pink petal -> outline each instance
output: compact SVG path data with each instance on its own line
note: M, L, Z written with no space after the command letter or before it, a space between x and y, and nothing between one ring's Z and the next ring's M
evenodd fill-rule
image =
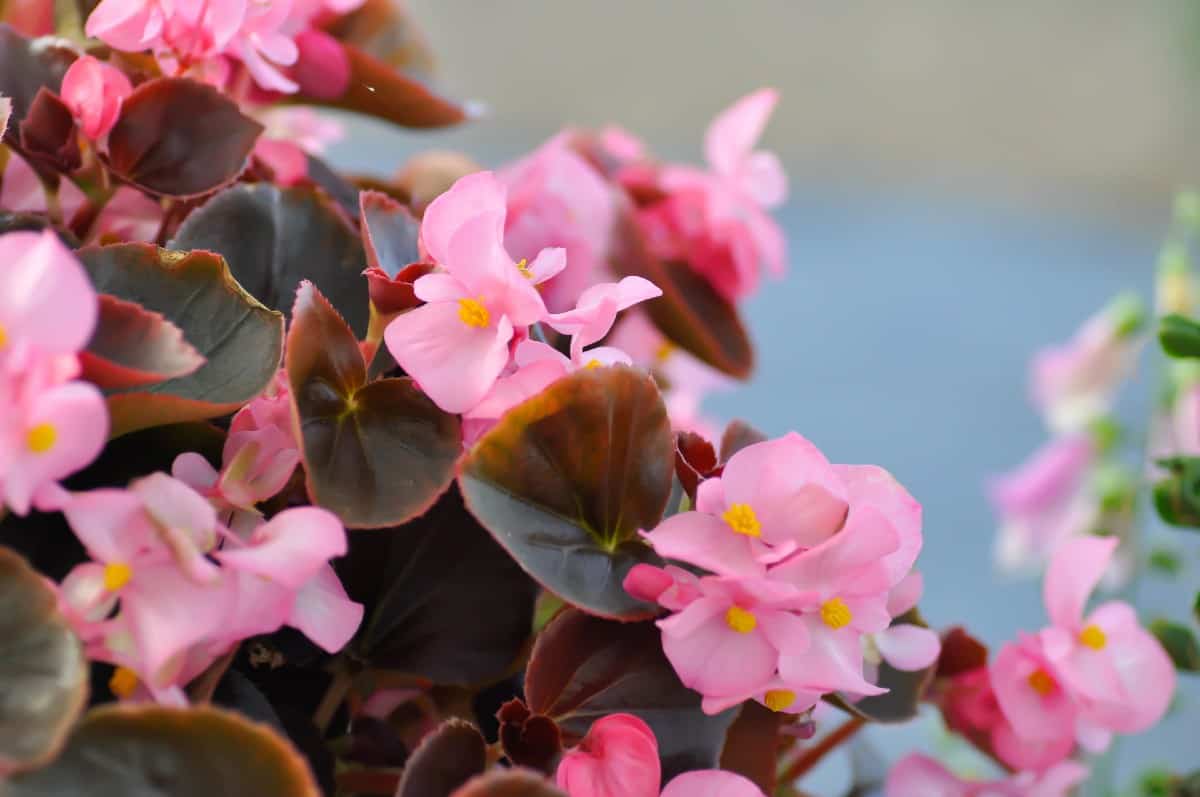
M759 690L775 673L779 656L761 631L742 633L729 628L725 616L730 604L712 599L701 599L691 604L680 613L658 623L663 632L662 639L664 652L684 684L704 695L722 695Z
M508 343L513 334L512 326L504 316L483 329L469 326L459 318L459 308L456 303L444 302L422 306L399 316L390 323L385 332L385 341L390 352L403 369L412 376L435 403L446 412L461 413L470 410L483 399L503 370L508 360Z
M216 484L219 473L202 455L194 452L186 452L177 456L172 465L172 476L198 492L203 492L209 490Z
M852 504L864 503L876 507L888 520L899 537L899 548L884 559L893 584L897 583L909 573L919 554L922 546L922 507L901 484L885 469L871 465L834 465L833 469L846 485L848 501Z
M164 529L176 531L184 541L202 552L210 551L217 543L217 523L216 512L209 502L186 484L163 473L155 473L133 481L129 488L142 501L147 513Z
M610 331L618 313L643 301L661 296L663 292L652 283L641 277L629 276L616 283L604 283L592 286L582 293L574 310L548 316L545 321L559 332L573 336L573 346L584 347L600 340Z
M669 517L652 531L645 534L645 538L660 556L685 562L721 575L736 576L762 575L764 568L753 556L748 537L736 532L722 519L700 512L685 512Z
M611 714L595 721L578 747L566 753L560 762L555 775L556 784L572 797L657 797L661 776L657 742L650 728L640 719L630 714Z
M317 507L298 507L282 511L256 530L248 546L243 548L226 548L216 553L217 558L223 563L236 569L250 572L294 590L298 590L324 567L331 558L345 554L347 544L345 528L335 514Z
M326 564L296 593L295 602L286 624L298 629L311 640L329 653L335 653L343 648L357 632L363 617L364 607L360 604L350 600L332 567Z
M659 596L674 584L674 579L665 569L647 564L636 564L627 574L623 581L622 587L631 595L637 599L649 602L657 602Z
M46 230L40 233L16 232L0 236L0 262L7 264L0 274L0 319L10 343L30 342L45 354L75 354L86 345L95 326L98 309L96 294L83 267L52 231Z
M118 69L85 54L74 61L64 75L60 93L63 100L74 116L79 120L84 135L94 141L104 137L116 122L123 100L132 93L132 86L127 76Z
M788 189L787 176L777 155L771 152L760 151L751 154L743 163L737 181L742 190L761 207L768 208L776 207L787 199Z
M63 511L69 524L92 558L101 562L129 562L141 551L153 545L153 531L142 515L142 505L137 496L126 490L109 488L75 494Z
M528 265L528 270L532 276L531 283L539 285L553 278L562 272L567 267L567 250L562 247L549 247L540 251Z
M502 241L504 228L506 191L491 172L479 172L462 177L448 190L430 203L423 217L420 232L421 242L424 249L437 264L446 265L451 257L450 242L464 222L481 215L488 220L486 228L491 231L495 240Z
M716 117L710 125L705 137L705 152L707 160L716 173L728 176L735 174L743 162L750 154L761 135L778 100L778 93L773 89L761 89L740 99Z
M1106 569L1118 542L1117 538L1079 537L1065 542L1058 547L1051 561L1045 577L1043 593L1048 615L1054 625L1068 629L1077 629L1081 621L1084 605Z
M902 624L892 626L874 635L875 644L884 660L897 669L904 671L917 671L929 666L937 660L940 652L940 639L934 631L916 625Z
M1054 675L1054 668L1044 656L1035 638L1026 638L1017 643L1009 643L1000 650L989 669L992 685L1001 710L1019 737L1032 740L1051 740L1074 736L1075 711L1061 684ZM1029 679L1038 671L1049 680L1050 691L1044 695L1035 690Z
M802 686L805 690L819 692L844 691L865 695L876 695L886 692L865 680L862 673L863 657L860 635L855 629L847 627L835 630L828 628L818 615L805 615L804 620L809 630L810 646L803 656L781 658L779 662L779 675L784 681Z
M916 606L923 592L923 577L920 571L912 571L889 592L887 603L887 610L890 616L898 617Z
M968 797L972 794L974 785L957 777L935 760L925 755L914 753L907 756L896 763L888 773L884 790L887 797Z
M425 275L417 279L413 284L413 291L415 296L425 303L450 302L463 298L470 297L470 292L465 285L449 273L439 272Z
M770 569L771 578L785 581L832 595L866 595L877 593L882 596L888 589L887 575L882 559L897 549L898 537L886 519L873 507L860 504L851 509L843 529L816 547L803 552Z
M697 770L684 773L674 778L662 792L661 797L764 797L763 793L754 783L743 776L732 772L720 770Z

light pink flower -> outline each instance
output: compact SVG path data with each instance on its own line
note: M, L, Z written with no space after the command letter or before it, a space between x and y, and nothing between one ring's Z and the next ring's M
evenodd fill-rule
M1044 581L1044 598L1051 625L1040 633L1045 655L1079 707L1083 720L1098 729L1123 733L1138 733L1156 724L1166 712L1175 689L1175 667L1158 641L1140 625L1134 608L1121 601L1106 602L1084 616L1085 603L1108 566L1118 541L1113 538L1084 537L1067 542L1054 556Z
M64 75L60 92L63 100L78 122L83 133L89 140L98 141L105 136L117 121L123 100L132 93L132 86L128 78L122 71L91 56L85 54L74 61Z
M104 206L95 223L91 238L96 239L114 238L121 241L134 242L154 242L160 227L163 214L161 205L138 190L128 186L123 186L118 188L111 198Z
M937 633L930 629L913 624L902 623L892 625L870 635L868 649L878 653L878 659L901 671L920 671L937 661L941 647ZM912 571L888 593L886 608L890 617L897 618L916 606L923 591L923 580L920 572ZM879 664L868 657L868 664ZM875 682L875 678L868 675L868 680Z
M1017 737L1049 745L1058 740L1074 740L1078 711L1068 687L1059 678L1056 668L1046 655L1041 640L1035 636L1023 636L1017 641L1002 646L990 668L991 683L999 706Z
M1097 498L1088 490L1088 477L1095 460L1095 447L1087 435L1078 434L1060 437L1049 442L1013 471L993 479L989 485L989 498L1001 521L995 547L997 564L1006 571L1023 571L1042 566L1058 547L1068 540L1091 530L1097 522L1100 510Z
M616 283L602 283L591 286L582 292L574 309L546 316L545 322L560 333L571 336L571 356L576 360L581 358L583 348L603 339L612 328L618 313L644 301L662 296L662 290L649 281L641 277L629 276Z
M0 183L0 208L10 212L47 213L47 199L46 190L36 173L25 160L11 150L8 154L7 164L3 168ZM85 202L86 198L82 191L70 180L60 181L57 193L58 202L64 218L72 218Z
M663 789L661 797L765 797L762 791L753 782L741 775L731 772L719 770L695 770L678 775Z
M563 756L556 770L556 784L571 797L657 797L661 780L661 772L657 743L653 733L643 720L630 714L612 714L596 720L578 746Z
M611 229L616 218L612 190L599 174L571 148L565 133L551 139L531 154L498 172L497 177L508 189L504 244L514 256L532 259L546 247L560 247L566 250L567 268L542 286L541 292L551 312L563 312L574 306L583 291L603 277Z
M840 529L848 511L848 487L815 445L794 432L785 437L748 446L731 457L720 477L701 482L697 495L697 510L674 515L644 536L661 556L688 562L723 576L762 576L767 565L781 560L801 549L818 545Z
M895 764L889 772L884 789L885 797L1065 797L1088 776L1087 768L1077 762L1065 760L1039 775L1032 772L1023 772L1000 781L976 781L960 779L935 760L922 754L911 754Z
M1062 433L1078 432L1110 411L1116 391L1135 366L1141 342L1137 333L1142 324L1144 312L1136 296L1124 296L1117 299L1097 314L1086 321L1069 342L1045 348L1036 355L1031 366L1031 396L1052 430Z
M509 344L516 330L541 320L547 312L534 284L562 270L565 259L562 250L543 250L530 265L516 263L502 246L506 192L491 173L483 172L465 176L428 206L420 229L423 249L444 271L419 278L414 285L414 293L427 304L396 317L385 330L385 342L396 361L445 412L467 412L482 400L509 363Z

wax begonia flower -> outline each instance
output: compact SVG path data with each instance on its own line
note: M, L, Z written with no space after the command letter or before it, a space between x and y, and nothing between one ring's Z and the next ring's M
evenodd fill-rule
M116 122L123 102L132 92L132 84L122 71L89 55L84 55L74 61L63 76L60 94L64 102L77 120L84 135L92 141L98 141L109 132Z
M911 754L895 764L889 772L884 787L884 797L1065 797L1088 776L1088 769L1078 762L1064 761L1041 773L1022 772L1000 781L978 781L959 778L935 760L922 754Z
M1088 488L1088 477L1096 457L1094 444L1088 435L1067 435L1050 441L1014 470L993 479L989 485L989 497L1000 522L995 551L997 564L1005 571L1014 572L1028 571L1045 563L1057 548L1067 540L1087 532L1096 525L1099 515L1099 504Z
M0 207L9 212L47 213L47 190L31 166L20 155L10 151L6 163L0 171ZM65 219L70 218L88 201L82 191L70 180L60 181L57 192L57 200Z
M761 789L747 778L736 773L719 770L696 770L681 774L671 780L663 790L660 797L765 797Z
M571 797L658 797L661 779L661 768L656 740L652 731L641 718L626 714L612 714L596 720L578 746L564 754L557 768L555 778L558 786Z
M1044 581L1044 598L1051 625L1040 634L1046 656L1079 705L1084 720L1100 729L1124 733L1138 733L1156 724L1166 712L1175 689L1175 669L1167 653L1153 635L1141 626L1134 610L1128 603L1110 600L1084 616L1085 603L1107 568L1119 541L1112 538L1081 537L1064 544L1053 558Z
M1143 321L1144 312L1137 297L1119 297L1093 317L1089 318L1068 343L1044 349L1035 356L1031 366L1031 392L1034 402L1042 412L1052 430L1062 433L1083 431L1092 421L1109 413L1116 390L1135 366L1141 342L1137 333Z
M928 628L908 623L894 623L888 627L869 636L869 649L878 654L879 658L900 671L919 671L937 661L941 647L940 640L936 632ZM893 618L898 618L916 606L923 591L923 579L919 572L913 571L889 592L886 605L888 614ZM874 682L873 676L867 679Z
M673 515L644 536L661 556L686 561L721 575L751 576L764 574L766 565L780 560L800 549L818 545L840 529L847 513L847 487L829 462L813 444L794 432L785 437L748 446L730 457L721 477L705 480L698 488L696 510Z
M426 304L394 318L385 331L385 342L396 361L444 411L455 413L468 411L482 400L508 364L510 343L517 327L525 327L545 317L545 307L532 280L548 278L565 264L562 250L545 250L528 266L515 262L503 248L505 191L490 172L480 172L462 178L427 207L420 231L422 247L444 271L423 276L414 283L414 293Z
M629 276L616 283L603 283L591 286L582 293L575 308L566 312L548 315L545 320L548 325L563 334L571 336L571 353L573 359L579 359L583 348L601 340L612 328L618 313L644 301L661 296L663 291L649 281L641 277Z
M1074 739L1078 712L1068 688L1060 679L1054 666L1048 658L1038 637L1026 635L1000 649L990 667L991 682L1000 708L1018 736L1026 739L1048 742L1063 738Z
M596 171L571 148L566 134L551 139L525 158L499 171L496 176L507 188L507 211L504 239L506 249L516 257L532 259L544 248L559 247L565 249L568 267L541 287L541 291L550 312L564 312L575 306L583 290L599 281L604 269L615 212L612 190Z

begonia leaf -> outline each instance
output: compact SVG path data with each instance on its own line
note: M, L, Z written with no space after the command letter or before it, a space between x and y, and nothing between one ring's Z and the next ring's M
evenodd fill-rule
M159 313L147 310L137 303L127 301L103 293L99 298L99 310L97 326L87 347L80 355L84 378L104 389L121 389L148 385L193 373L204 364L205 358L185 340L182 331Z
M507 771L497 770L476 777L454 792L450 797L569 797L539 773L529 770L513 769Z
M72 172L81 165L81 156L76 134L77 130L73 116L62 99L43 86L35 96L18 130L21 151L30 159L59 172Z
M239 285L220 256L207 252L174 252L146 244L121 244L81 249L79 254L98 292L141 305L147 312L158 313L181 330L185 339L206 361L191 374L139 388L108 394L113 436L156 425L209 418L231 413L259 394L268 384L279 368L283 336L283 316L259 303Z
M368 619L353 646L356 656L376 667L424 677L441 684L476 685L495 682L511 669L531 635L536 585L464 508L458 490L452 487L427 513L401 527L376 533L351 534L348 554L337 566L350 597L365 604Z
M390 0L367 0L354 11L331 20L326 27L327 31L345 44L352 45L386 63L410 73L426 74L432 71L433 55L425 37L406 8Z
M620 276L638 276L648 279L663 291L663 296L645 303L645 310L656 327L668 340L716 369L740 379L746 379L753 369L754 355L748 335L735 307L715 291L706 279L685 263L661 261L653 255L630 210L627 206L619 213L612 240L612 250L609 260L614 272Z
M702 713L700 695L682 684L664 654L658 628L651 622L624 623L605 620L568 607L549 624L535 643L526 672L526 698L531 711L551 717L563 732L565 746L579 742L595 719L613 713L626 712L638 716L650 726L658 740L664 783L684 770L716 768L727 731L738 712L735 708L713 716Z
M740 420L731 421L724 431L720 444L720 462L727 462L735 454L744 448L767 440L767 436L745 422Z
M448 797L471 778L483 773L487 764L485 740L474 726L462 720L452 719L445 722L426 736L407 762L395 797Z
M209 200L186 218L170 245L174 249L204 249L223 255L233 274L248 291L268 306L289 313L300 280L309 280L325 295L360 338L366 332L369 312L366 281L361 276L367 262L360 239L337 207L326 196L311 188L281 189L270 184L236 185Z
M425 512L451 483L462 443L459 419L440 410L407 378L383 379L368 383L365 364L353 332L314 285L304 281L297 293L288 339L286 365L299 420L309 494L315 503L337 513L348 527L375 528L399 525Z
M659 560L637 537L638 530L654 528L662 517L671 489L675 446L663 402L651 377L624 365L576 371L507 413L471 450L460 468L459 482L470 510L527 572L547 588L571 603L598 615L629 619L652 616L655 608L630 596L621 585L626 574L636 563Z
M1160 618L1150 624L1149 629L1167 652L1176 668L1183 672L1200 672L1200 646L1193 631L1185 625Z
M108 138L108 164L122 179L151 193L175 197L187 197L207 194L233 181L243 169L263 126L241 113L236 103L211 86L183 78L168 77L151 80L141 84L123 101L120 114Z
M317 797L321 794L305 762L285 739L265 725L251 722L234 713L210 707L174 708L155 706L110 705L92 710L75 729L58 758L44 768L11 779L3 793L8 797L40 797L44 795L86 794L95 797L128 797L132 795L170 795L174 797L264 797Z
M787 715L772 710L755 701L745 701L739 710L737 717L728 731L720 756L720 768L740 774L755 782L765 794L774 794L779 754L779 730Z
M936 668L936 663L917 671L905 671L897 669L884 660L879 663L875 684L890 691L884 694L865 698L851 702L834 695L826 699L849 713L874 722L887 723L907 722L917 716L921 700L933 679ZM915 608L893 619L892 625L909 624L928 627Z
M552 774L554 767L562 753L562 739L557 724L551 718L538 714L533 714L521 699L512 699L501 706L496 716L499 723L498 734L504 754L512 764L527 767Z
M720 471L716 453L711 443L696 433L687 430L676 434L675 474L694 505L697 487L701 481L714 475Z
M420 257L418 249L419 225L411 211L387 195L377 191L363 191L360 195L360 216L362 223L362 235L368 266L381 269L389 278L394 278L406 267L419 261Z
M7 24L0 22L0 94L10 99L12 106L11 116L4 134L4 141L17 144L19 135L19 123L24 120L39 91L44 88L57 93L61 87L62 77L77 55L64 47L51 45L34 46L32 41L24 37Z
M88 668L81 644L58 609L58 597L44 578L16 553L6 548L0 548L0 779L11 773L41 765L57 753L85 703L87 694Z

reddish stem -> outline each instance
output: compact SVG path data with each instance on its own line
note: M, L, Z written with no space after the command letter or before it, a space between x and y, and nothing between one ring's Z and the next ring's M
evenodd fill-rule
M824 737L811 747L806 749L789 765L780 778L780 783L789 784L793 782L816 766L826 755L856 734L865 725L866 719L859 717L851 717Z

